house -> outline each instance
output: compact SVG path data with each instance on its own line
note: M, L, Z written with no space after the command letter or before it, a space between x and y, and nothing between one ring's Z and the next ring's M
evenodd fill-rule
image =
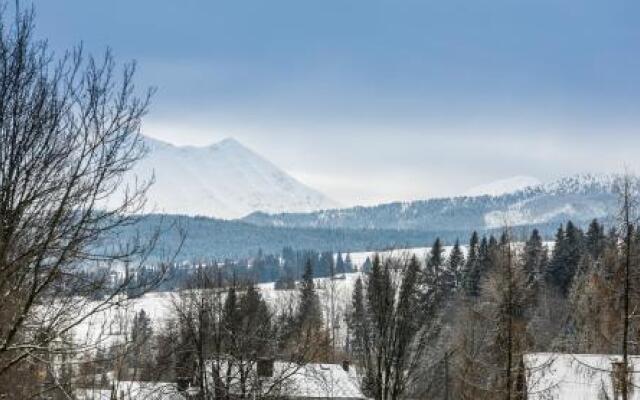
M278 362L271 360L261 360L250 364L248 371L250 376L246 378L245 394L252 398L254 394L267 397L284 398L295 400L314 400L325 399L348 400L362 400L366 399L359 387L358 378L352 368L347 363L339 364L299 364L288 362ZM191 387L181 391L178 385L173 383L126 381L114 381L113 387L109 389L81 389L74 392L76 399L83 400L185 400L198 396L191 396ZM237 363L222 361L220 371L230 371L230 376L222 378L229 384L229 392L232 397L242 394L237 369ZM210 382L211 393L214 393L214 382ZM210 373L213 364L209 363Z
M622 357L618 355L545 353L531 353L523 356L523 368L527 400L577 400L622 399L621 390L624 381ZM640 400L640 356L629 356L629 400Z
M244 380L245 393L254 393L266 396L273 396L291 399L328 399L355 400L366 399L359 386L359 380L353 368L349 368L349 363L337 364L316 363L298 364L291 362L267 360L258 360L260 361L249 364L245 371L249 371L248 376ZM229 371L228 380L226 376L221 376L222 381L229 382L229 391L236 395L241 393L238 370L230 360L232 367L228 368L227 361L223 361L218 367L221 375Z
M332 399L353 400L366 398L360 389L356 375L350 372L348 367L336 364L306 364L302 366L285 381L280 394L290 399ZM285 365L277 365L273 366L280 369L288 367L288 363L276 363Z
M115 381L112 388L108 389L79 389L74 392L76 398L80 400L180 400L184 400L188 398L184 392L178 391L176 385L172 383L154 382L124 381Z

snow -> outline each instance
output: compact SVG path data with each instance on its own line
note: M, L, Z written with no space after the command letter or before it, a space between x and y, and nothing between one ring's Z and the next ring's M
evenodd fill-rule
M142 399L147 400L184 400L185 396L178 392L176 385L174 383L156 382L122 381L114 381L115 393L113 395L111 389L79 389L74 392L75 396L80 400L110 400L115 395L119 399L126 400Z
M310 363L302 365L292 362L274 361L272 377L262 377L259 384L264 394L277 394L277 398L284 398L299 399L303 398L320 399L326 398L341 399L366 399L359 387L357 375L353 368L346 372L340 364ZM230 392L235 393L241 393L237 381L238 371L237 363L231 366ZM257 367L254 363L247 379L249 391L251 391L257 375ZM223 379L227 376L228 363L222 359L218 367Z
M614 395L612 374L613 364L621 361L622 357L618 355L543 353L530 353L523 357L526 374L527 390L527 399L532 400L575 400L614 399ZM638 374L632 372L631 377L632 383L631 387L637 389L630 392L629 400L640 400L640 390L637 390L640 380ZM631 356L629 362L629 368L633 371L640 369L640 356Z
M518 191L528 187L537 186L542 183L539 179L529 176L516 176L503 179L473 187L467 190L464 195L469 197L486 195L497 196Z
M171 317L173 309L172 300L180 293L176 292L150 292L138 298L121 301L122 306L110 308L89 318L77 327L74 332L76 341L90 347L97 345L104 347L122 340L132 322L134 315L143 309L151 320L153 329L161 329L165 323ZM321 306L325 321L331 321L332 305L333 298L333 317L336 339L336 343L344 343L347 333L347 317L351 303L352 295L356 280L364 275L360 272L338 274L336 279L324 278L315 278L314 282ZM255 285L273 313L284 311L298 302L298 290L275 290L273 282ZM372 260L376 253L383 259L390 257L410 257L414 255L423 263L431 249L426 246L417 248L397 249L380 252L355 252L350 254L353 263L359 270L367 257ZM453 246L443 246L443 256L447 258ZM461 250L466 257L467 246L460 245ZM524 243L514 243L514 247L517 251ZM554 242L543 243L551 250ZM88 309L94 304L87 304Z
M268 161L241 144L235 139L229 138L207 147L177 146L157 140L145 137L144 141L149 150L149 154L139 162L127 177L120 194L116 199L121 199L127 184L131 187L136 181L147 180L154 175L155 181L147 193L148 202L146 211L193 215L200 215L228 219L239 218L256 211L262 211L271 213L286 212L304 212L337 207L338 204L324 195L302 184Z

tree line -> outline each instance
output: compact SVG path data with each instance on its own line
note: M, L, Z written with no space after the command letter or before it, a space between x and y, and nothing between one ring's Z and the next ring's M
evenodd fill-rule
M448 256L444 257L441 242L437 239L424 263L415 257L374 258L372 271L356 281L353 293L349 323L349 354L361 368L361 384L367 395L376 399L420 398L433 399L526 399L526 376L522 355L533 352L622 354L624 370L619 396L627 400L631 388L628 356L639 352L640 327L635 316L639 301L640 275L638 265L640 238L632 194L633 180L621 181L621 224L607 229L594 219L584 231L569 221L558 228L555 240L547 246L535 229L525 242L513 242L509 228L499 237L480 237L475 231L471 236L464 255L457 241Z

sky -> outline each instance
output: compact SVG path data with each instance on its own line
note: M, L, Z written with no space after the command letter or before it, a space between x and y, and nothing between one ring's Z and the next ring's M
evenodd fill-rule
M37 33L59 53L80 42L89 53L100 54L109 46L120 63L136 59L138 86L158 88L143 128L144 134L179 145L207 145L232 136L310 186L319 190L346 206L459 194L476 185L517 175L533 176L545 181L580 172L615 172L627 167L640 172L640 30L638 1L594 0L386 0L179 0L55 0L22 1L35 6Z

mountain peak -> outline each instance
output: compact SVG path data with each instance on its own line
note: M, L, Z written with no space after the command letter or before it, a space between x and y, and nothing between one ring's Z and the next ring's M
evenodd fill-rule
M217 142L210 146L210 147L215 148L231 148L236 147L246 149L246 146L245 146L236 139L232 137L227 137Z
M242 217L255 211L274 212L295 212L312 211L336 207L338 203L298 181L272 163L233 138L226 138L212 145L203 147L191 146L176 146L153 138L143 137L144 142L150 153L135 166L132 176L144 177L155 176L155 182L147 192L148 204L158 212L210 216L229 219Z

